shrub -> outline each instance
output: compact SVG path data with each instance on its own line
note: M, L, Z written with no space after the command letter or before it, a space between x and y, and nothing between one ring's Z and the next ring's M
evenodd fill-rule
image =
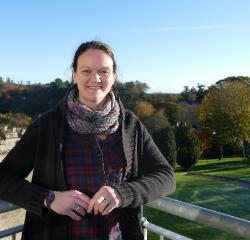
M26 128L31 122L32 121L31 117L28 116L22 113L11 113L1 114L0 112L0 122L2 125L6 125L16 127Z
M177 127L176 125L175 134L177 150L177 163L186 170L190 169L193 165L195 165L198 161L200 150L200 143L198 138L194 130L191 125L185 122L181 122Z
M159 129L152 134L154 140L161 152L168 161L172 167L175 167L176 163L176 147L175 136L171 126L169 125L170 126L160 129Z

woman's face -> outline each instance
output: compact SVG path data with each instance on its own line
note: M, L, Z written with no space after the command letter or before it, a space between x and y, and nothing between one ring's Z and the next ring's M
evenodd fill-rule
M101 50L95 49L89 49L83 53L78 57L77 62L77 67L76 71L73 71L73 77L74 81L77 85L79 92L79 98L80 102L86 105L92 109L95 110L102 105L106 96L109 92L115 80L115 75L113 71L113 61L111 57Z

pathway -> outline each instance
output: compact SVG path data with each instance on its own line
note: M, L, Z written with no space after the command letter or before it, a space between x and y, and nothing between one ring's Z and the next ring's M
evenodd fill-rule
M236 185L246 188L250 189L250 181L245 180L241 180L233 178L220 176L206 174L192 173L186 173L186 175L195 176L204 178L208 179L212 179L222 181Z

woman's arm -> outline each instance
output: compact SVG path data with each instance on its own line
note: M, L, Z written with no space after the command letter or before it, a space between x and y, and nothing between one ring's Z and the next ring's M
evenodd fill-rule
M168 195L172 194L175 190L176 185L174 173L172 168L162 154L154 142L152 138L144 126L140 122L140 129L142 133L139 138L137 142L141 144L141 152L137 152L138 175L137 179L130 180L126 181L120 185L113 186L120 196L122 200L122 204L121 207L136 207L140 205L151 201L159 197Z
M29 182L25 179L29 174L32 171L35 159L36 148L38 135L37 136L38 128L36 121L30 125L27 129L25 133L12 150L8 154L0 164L0 198L6 201L10 202L38 215L42 215L42 209L44 204L44 200L48 193L49 189L43 187Z

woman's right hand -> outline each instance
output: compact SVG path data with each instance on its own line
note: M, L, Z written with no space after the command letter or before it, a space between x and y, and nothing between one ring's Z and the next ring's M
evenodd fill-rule
M50 208L55 212L62 215L66 215L77 221L81 220L82 217L86 215L86 213L90 200L90 198L86 195L76 190L71 190L67 191L63 191L63 192L54 191L55 197L54 201L51 204Z

